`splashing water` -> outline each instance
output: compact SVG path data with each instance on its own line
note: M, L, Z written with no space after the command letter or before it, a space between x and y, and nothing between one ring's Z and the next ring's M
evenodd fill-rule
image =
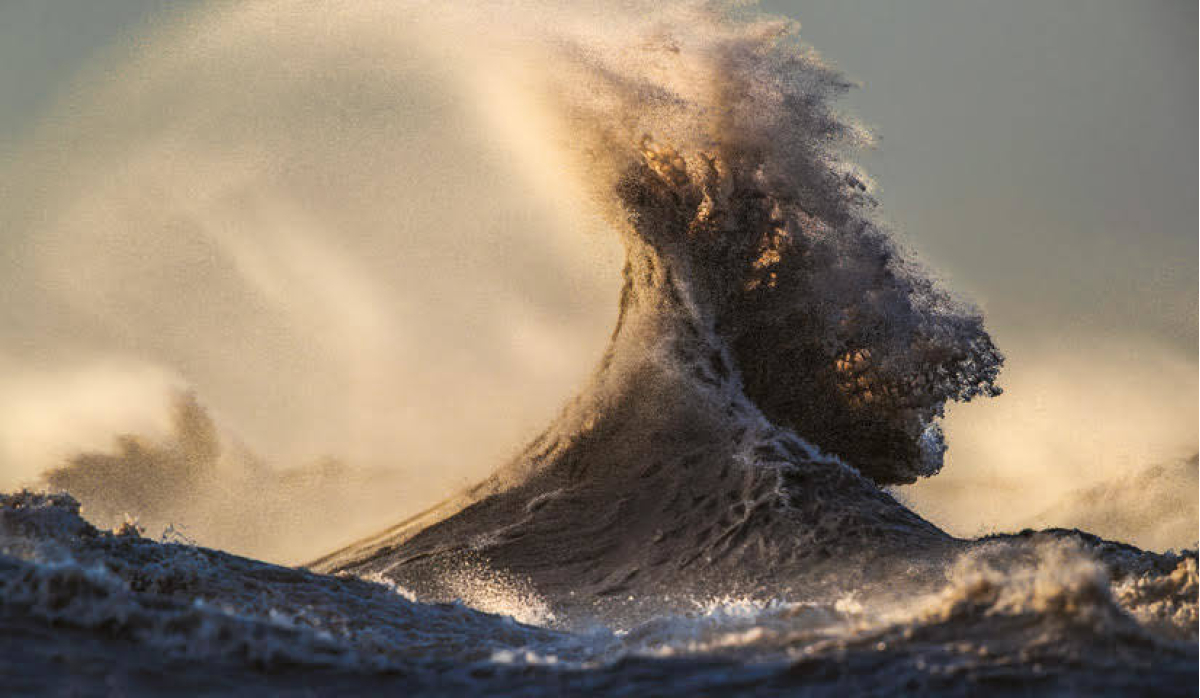
M174 118L107 180L107 163L80 177L88 194L62 208L44 263L138 242L157 267L186 269L190 257L156 231L182 225L237 286L274 311L235 319L270 335L310 337L334 371L338 402L304 401L330 423L356 414L328 433L373 443L353 456L386 450L388 428L418 428L379 395L403 384L385 366L441 371L420 395L444 417L421 453L432 466L497 455L497 438L466 405L504 393L474 372L451 376L471 355L420 351L398 330L423 312L411 299L394 305L324 228L339 219L327 210L313 220L278 191L293 186L319 200L323 185L345 174L363 203L377 201L379 159L362 171L313 172L305 159L273 162L290 141L243 119L248 134L222 132L249 103L228 96L229 69L283 54L320 91L350 68L368 108L398 83L411 52L437 64L438 89L462 97L523 173L528 199L546 202L564 222L608 227L626 247L616 327L590 378L545 430L489 477L436 507L297 570L277 567L180 542L152 542L128 526L113 535L91 527L69 496L22 493L0 499L0 674L24 666L19 692L83 680L151 694L166 676L212 694L403 689L412 694L476 691L542 693L893 693L1176 691L1195 682L1196 553L1153 554L1075 531L1028 532L979 540L956 539L906 508L880 487L936 474L947 446L937 423L948 401L995 395L1002 360L975 309L938 286L875 216L871 182L849 159L870 137L831 105L849 84L798 41L796 25L709 3L438 6L416 3L330 3L316 21L288 0L221 6L161 40L175 49L159 65L145 56L133 66L147 78L105 88L152 113L154 103L192 106L181 132ZM212 422L194 402L171 442L127 441L117 455L77 459L50 477L79 486L89 467L140 484L138 474L168 472L184 499L195 471L213 468L220 450ZM505 247L457 234L458 208L482 219L515 194L512 183L444 201L404 231L428 226L439 253L487 256ZM518 295L474 308L461 288L494 280L483 262L453 280L419 274L410 288L434 288L439 314L480 314L523 303ZM137 305L104 264L96 272L60 279L67 306ZM555 365L551 324L534 312L517 312L531 344L513 360L531 375ZM208 112L174 89L159 103L153 92L194 66L228 101ZM151 321L165 347L207 357L226 319L218 312L185 337ZM291 136L354 150L361 132L300 113ZM578 271L585 246L552 233L526 241L554 265ZM291 108L270 72L250 72L235 87ZM428 187L413 175L380 217L399 220ZM303 358L261 386L322 380ZM300 414L278 399L282 437L311 438L285 418ZM158 223L128 234L108 222L140 217ZM161 176L186 186L129 194ZM399 139L387 108L369 123ZM54 670L64 646L79 659L66 674ZM298 280L312 276L322 293L297 296ZM70 235L94 225L97 236L77 244ZM79 299L92 287L104 290L97 305ZM205 316L202 292L184 309Z

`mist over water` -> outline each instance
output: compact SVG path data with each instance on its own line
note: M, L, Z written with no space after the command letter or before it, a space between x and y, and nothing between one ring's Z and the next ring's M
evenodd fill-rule
M81 450L107 450L118 433L168 438L172 392L194 389L227 441L242 443L277 469L298 466L332 455L361 468L389 468L404 478L385 510L388 519L481 476L547 420L598 359L614 316L619 282L616 242L580 204L558 196L557 174L532 176L524 154L493 126L495 108L476 93L482 77L453 47L435 46L414 22L431 13L375 3L331 7L328 16L279 18L277 3L199 10L159 30L134 51L90 72L5 174L5 229L20 231L4 259L5 285L0 478L6 487L35 482L41 472Z
M1004 377L1006 393L990 402L951 406L945 425L953 444L942 474L896 490L900 497L927 518L959 536L1051 526L1077 527L1154 550L1195 547L1197 509L1195 460L1197 415L1195 362L1172 348L1141 338L1095 337L1085 350L1030 339L1010 351ZM1109 497L1091 497L1085 513L1074 501L1092 487L1111 489Z

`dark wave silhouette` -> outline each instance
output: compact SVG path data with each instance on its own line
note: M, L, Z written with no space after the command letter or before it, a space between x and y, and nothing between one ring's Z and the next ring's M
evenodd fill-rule
M434 598L449 596L444 587L462 558L475 558L532 582L548 598L650 598L672 593L778 593L803 579L846 587L847 569L871 569L870 578L917 574L914 560L957 550L956 541L905 508L879 487L937 473L945 447L937 422L946 402L999 393L995 382L1002 360L975 311L953 299L903 253L885 227L874 219L868 186L844 159L854 128L836 116L829 102L847 86L841 78L785 35L737 27L700 47L719 102L688 105L686 95L658 94L648 107L611 71L600 75L633 112L669 105L648 123L667 123L666 132L702 131L678 144L657 133L596 126L591 137L606 149L596 160L614 173L605 180L627 250L620 313L609 347L589 384L538 439L484 483L394 529L318 561L316 569L379 573ZM567 106L593 124L605 116L587 104ZM682 52L672 38L659 39L644 50ZM588 58L578 69L599 70Z

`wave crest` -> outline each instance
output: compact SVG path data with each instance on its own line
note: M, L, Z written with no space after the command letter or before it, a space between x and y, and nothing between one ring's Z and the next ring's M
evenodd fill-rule
M867 131L832 107L851 84L798 39L798 24L771 19L735 19L708 6L686 5L663 10L616 49L593 38L576 37L560 52L571 69L553 94L587 155L588 172L603 199L615 190L615 218L625 232L629 257L651 255L653 262L630 261L631 268L669 268L671 289L654 289L635 280L623 297L687 296L700 323L728 345L747 396L772 420L858 468L879 484L907 483L939 471L946 446L936 422L948 401L1000 394L996 379L1003 362L976 309L949 294L905 252L876 215L870 180L850 160L854 150L871 142Z

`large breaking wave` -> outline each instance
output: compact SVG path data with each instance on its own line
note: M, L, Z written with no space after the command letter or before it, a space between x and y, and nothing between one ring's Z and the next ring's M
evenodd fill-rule
M970 541L952 537L905 507L882 488L938 473L946 447L938 422L948 402L995 395L1002 359L973 307L944 290L878 219L870 180L851 160L870 136L832 106L849 83L798 40L796 25L709 3L574 8L501 3L469 10L389 5L337 6L348 28L412 21L440 51L472 65L479 92L545 184L545 197L585 197L620 235L626 254L617 324L597 369L549 427L487 479L426 512L294 571L190 546L144 540L132 525L113 535L86 525L70 497L20 494L0 500L0 610L9 638L36 637L47 624L64 629L80 657L121 666L129 647L156 646L166 658L116 672L135 689L151 691L178 666L212 692L333 690L443 690L665 692L825 691L914 692L1024 691L1035 684L1067 692L1189 687L1195 670L1196 554L1152 554L1075 531L1052 530ZM49 674L56 656L45 643L13 641L13 657ZM89 461L127 476L119 457L79 460L53 477L76 482ZM270 1L231 11L251 18L292 6Z
M400 529L319 562L321 568L380 572L431 593L443 569L468 553L530 580L551 596L650 598L650 591L772 593L822 570L837 579L851 558L879 558L901 548L906 565L917 551L947 546L950 539L878 489L938 472L945 447L937 422L946 402L999 393L995 381L1002 361L975 311L950 296L905 253L873 215L869 181L846 158L866 137L830 106L847 82L797 41L792 24L734 17L696 5L660 11L612 44L586 34L557 35L550 45L555 71L538 87L541 100L571 128L567 151L586 175L585 184L622 236L627 252L618 325L595 376L540 438L487 481Z

